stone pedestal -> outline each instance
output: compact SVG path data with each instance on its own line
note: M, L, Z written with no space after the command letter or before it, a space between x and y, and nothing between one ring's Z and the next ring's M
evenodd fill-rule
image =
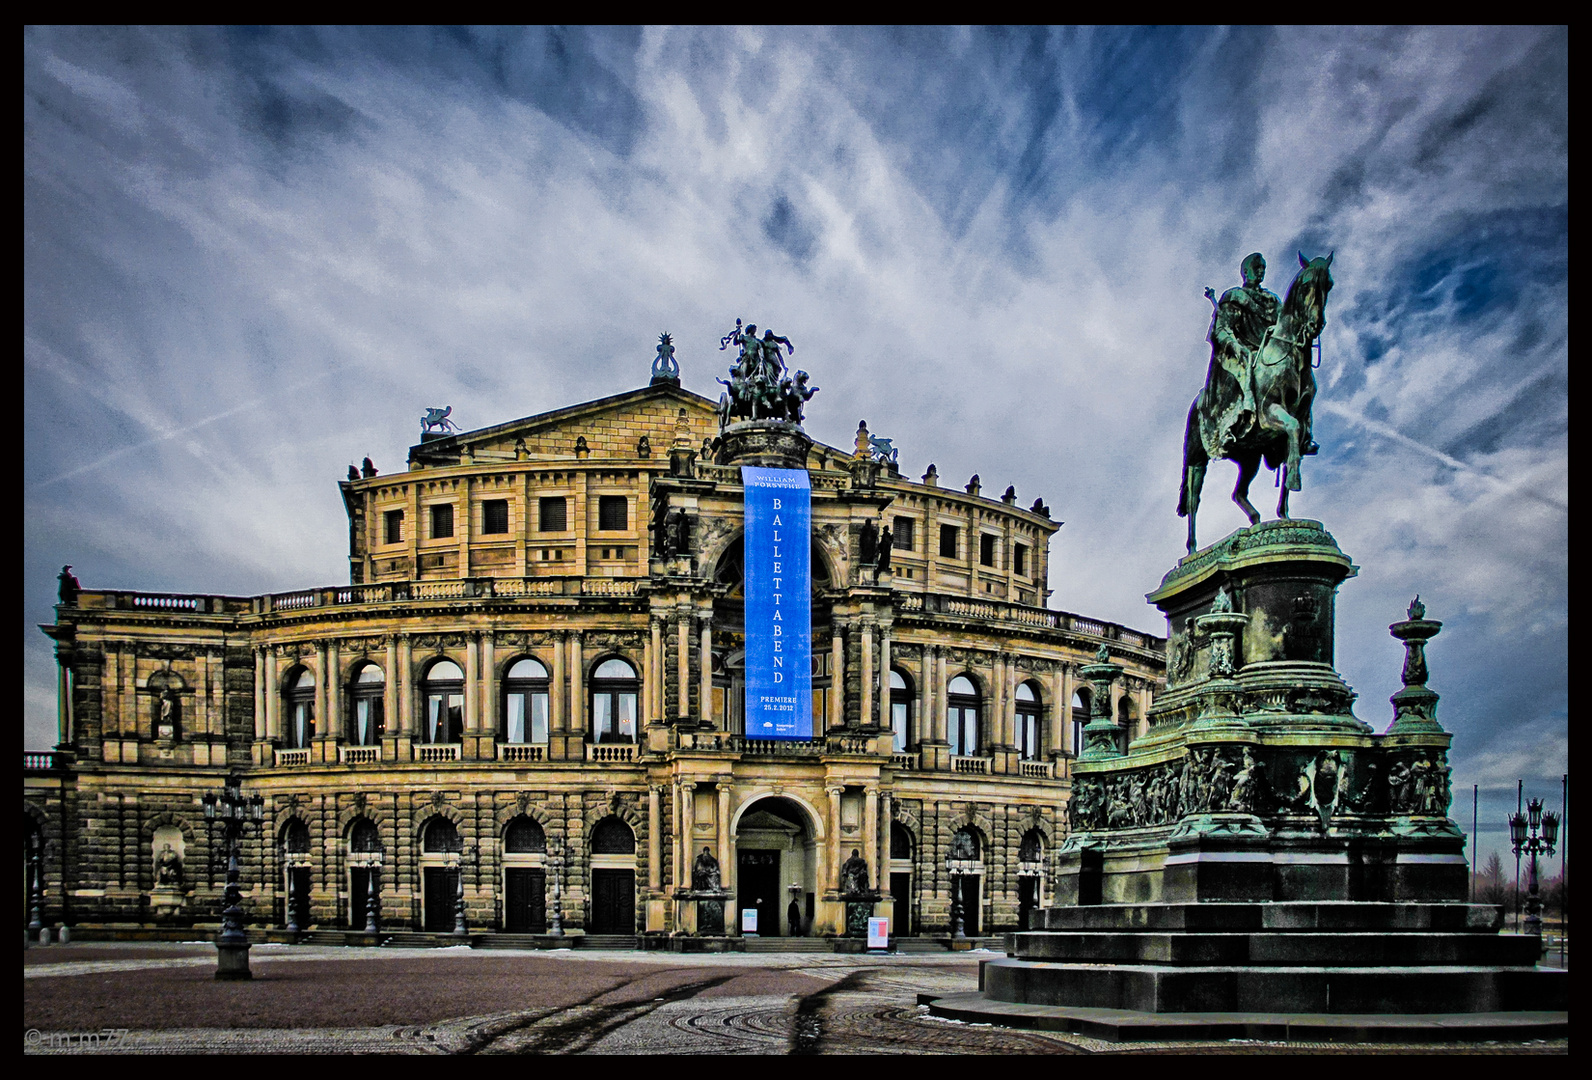
M793 469L805 468L808 453L813 441L797 424L773 420L755 420L732 423L722 429L715 458L720 464Z
M1148 597L1169 619L1168 684L1148 713L1149 730L1119 754L1107 747L1105 725L1074 765L1070 834L1059 851L1055 907L1034 914L1030 931L1008 936L1008 958L984 965L981 995L932 1006L941 1015L1084 1030L1092 1023L1105 1038L1208 1037L1301 1021L1353 1037L1398 1037L1412 1014L1441 1014L1421 1033L1435 1039L1509 1037L1527 1014L1546 1013L1544 1032L1568 1024L1565 973L1535 970L1536 939L1500 934L1499 908L1468 905L1464 836L1449 817L1448 735L1438 723L1423 650L1440 628L1417 601L1391 631L1409 650L1390 728L1380 736L1352 713L1355 695L1333 668L1335 589L1357 570L1317 521L1275 521L1244 529L1181 561ZM1099 663L1084 669L1084 677L1106 682Z

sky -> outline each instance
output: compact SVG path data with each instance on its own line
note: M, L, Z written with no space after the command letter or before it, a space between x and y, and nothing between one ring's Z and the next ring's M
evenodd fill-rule
M1307 460L1292 514L1322 521L1361 569L1339 592L1336 659L1368 724L1386 728L1403 652L1387 632L1416 592L1445 629L1427 650L1443 723L1453 732L1454 814L1469 829L1471 785L1482 789L1483 853L1499 843L1518 780L1556 806L1567 762L1568 68L1567 29L1426 29L29 29L24 32L25 747L55 742L54 659L38 624L52 622L56 571L69 562L86 587L250 595L347 581L346 519L336 484L367 453L385 473L402 468L424 407L449 405L466 431L645 385L658 333L672 332L686 387L715 399L729 358L717 344L738 317L788 336L818 387L805 425L816 439L849 448L859 418L900 448L904 476L936 465L943 482L1044 499L1063 526L1051 545L1051 606L1165 633L1144 597L1183 553L1184 522L1175 515L1184 416L1209 362L1207 288L1231 288L1249 251L1263 252L1280 295L1304 256L1334 254L1315 419L1320 455ZM1202 544L1245 524L1226 496L1236 470L1216 462L1205 485ZM1263 472L1256 502L1270 517L1275 491Z

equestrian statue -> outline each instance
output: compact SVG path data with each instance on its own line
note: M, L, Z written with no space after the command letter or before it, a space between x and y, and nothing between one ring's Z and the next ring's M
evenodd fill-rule
M1264 257L1255 252L1242 262L1243 285L1226 291L1217 301L1211 289L1205 289L1215 308L1208 337L1212 350L1205 386L1190 406L1185 433L1183 471L1177 514L1188 518L1187 549L1196 551L1196 515L1208 464L1215 459L1233 460L1239 471L1232 498L1254 525L1261 516L1248 499L1250 485L1263 460L1270 469L1284 469L1276 516L1287 519L1289 492L1301 490L1301 457L1318 452L1312 437L1312 404L1316 389L1312 360L1312 344L1324 329L1326 300L1333 284L1329 271L1333 255L1308 260L1300 253L1300 270L1283 300L1261 287L1266 268Z

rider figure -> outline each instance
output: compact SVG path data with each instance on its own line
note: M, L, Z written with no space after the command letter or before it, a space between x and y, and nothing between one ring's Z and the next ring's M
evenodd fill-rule
M1244 285L1226 291L1216 305L1208 338L1212 346L1211 366L1207 378L1208 405L1212 414L1221 417L1220 429L1224 441L1236 440L1249 431L1256 420L1253 371L1256 355L1267 333L1277 321L1281 302L1275 294L1261 287L1267 264L1260 253L1251 253L1241 264Z

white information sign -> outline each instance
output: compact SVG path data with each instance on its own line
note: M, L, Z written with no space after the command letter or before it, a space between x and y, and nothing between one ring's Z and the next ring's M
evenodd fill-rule
M878 948L883 949L888 948L889 942L889 919L882 917L869 917L868 925L867 948L872 949Z
M741 909L741 929L743 933L755 934L758 930L758 912L756 908Z

